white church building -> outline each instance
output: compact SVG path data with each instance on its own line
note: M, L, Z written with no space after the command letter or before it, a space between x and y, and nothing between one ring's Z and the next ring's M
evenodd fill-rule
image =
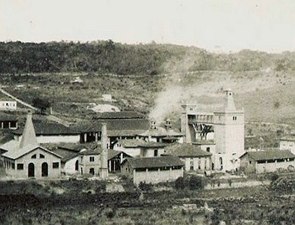
M203 146L208 152L212 153L212 170L228 171L237 170L240 166L239 157L245 153L244 146L244 110L237 109L234 102L233 93L231 90L225 90L224 103L222 108L212 113L202 112L198 111L197 105L188 104L182 105L183 109L181 117L181 130L185 135L185 142Z

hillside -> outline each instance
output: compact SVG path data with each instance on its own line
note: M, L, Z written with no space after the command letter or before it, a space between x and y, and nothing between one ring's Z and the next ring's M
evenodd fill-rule
M223 90L230 87L235 93L236 104L238 108L244 107L245 113L247 134L265 135L270 132L274 134L279 131L288 132L293 129L294 124L295 95L294 91L295 85L295 53L270 54L245 50L235 54L215 54L193 47L154 44L144 45L125 45L106 40L106 42L84 43L24 43L18 42L0 43L0 83L6 91L29 103L36 97L48 98L52 104L54 113L59 116L72 121L93 116L93 112L89 109L90 103L104 104L101 98L102 94L111 94L115 100L114 105L122 110L135 110L145 113L160 124L168 116L178 125L181 111L181 104L186 102L197 103L200 110L213 111L220 106ZM78 76L84 81L80 84L71 83Z

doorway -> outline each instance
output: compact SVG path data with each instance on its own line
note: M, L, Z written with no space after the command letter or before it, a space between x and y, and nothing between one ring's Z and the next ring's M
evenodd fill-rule
M29 163L28 168L28 177L35 177L35 167L33 163Z
M42 176L43 177L47 177L48 175L48 165L45 161L43 164L42 162L42 172L41 170L42 174L41 172Z

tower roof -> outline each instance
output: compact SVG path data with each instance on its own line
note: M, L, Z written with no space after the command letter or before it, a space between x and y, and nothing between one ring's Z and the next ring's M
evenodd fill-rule
M233 97L233 91L232 93L231 89L227 89L225 92L225 111L235 111L236 109Z
M27 146L32 145L30 146L38 145L35 131L34 126L32 120L32 113L29 113L27 116L25 125L22 136L20 143L20 149Z

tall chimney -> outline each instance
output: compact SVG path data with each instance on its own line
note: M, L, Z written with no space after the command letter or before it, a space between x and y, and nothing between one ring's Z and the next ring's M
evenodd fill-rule
M101 155L101 162L100 175L102 179L106 179L108 176L108 157L107 140L107 127L106 123L102 123L101 138L101 146L102 150Z

